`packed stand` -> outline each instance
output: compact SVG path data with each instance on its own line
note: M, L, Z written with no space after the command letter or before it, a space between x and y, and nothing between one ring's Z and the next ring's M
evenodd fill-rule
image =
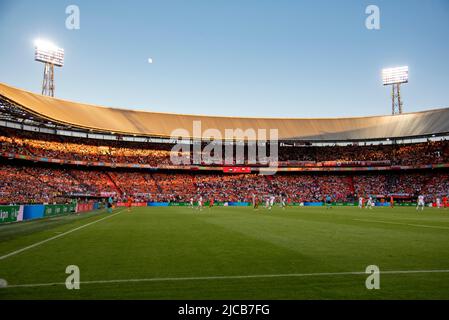
M0 163L0 204L21 203L63 203L79 197L97 198L114 197L126 199L132 197L140 201L163 202L188 202L201 196L206 199L212 198L217 201L234 201L251 202L252 196L265 197L269 195L284 196L294 202L321 201L327 196L331 196L334 201L343 202L352 201L359 196L387 197L389 195L406 198L413 198L422 193L428 200L449 194L449 175L446 171L400 172L359 174L279 174L268 176L253 174L234 174L191 172L187 173L171 172L150 172L142 170L99 170L79 167L15 165Z
M184 149L176 153L172 152L173 144L132 142L117 140L102 140L70 137L36 133L0 128L0 152L29 156L35 156L65 160L93 162L104 162L113 164L132 164L147 165L155 167L162 165L173 165L172 156L176 156L184 164L204 164L205 151L202 150L200 163L195 163L192 150ZM430 141L412 144L362 145L355 144L344 146L303 146L295 147L280 146L278 153L279 166L358 166L362 162L371 162L370 166L393 165L419 165L449 163L449 141ZM246 165L248 161L244 159L240 163L234 157L232 164ZM218 164L223 164L225 160L219 159ZM248 149L244 148L246 158L248 155ZM234 146L234 155L237 150ZM223 150L222 157L226 154Z

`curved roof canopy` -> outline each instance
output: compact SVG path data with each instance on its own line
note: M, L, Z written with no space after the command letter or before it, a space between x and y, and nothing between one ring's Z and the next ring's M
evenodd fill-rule
M0 83L0 95L17 105L24 110L54 122L84 129L132 135L173 138L181 136L188 138L201 138L193 129L194 121L201 121L201 130L217 129L225 140L225 129L231 129L253 130L266 129L268 139L270 129L277 129L279 140L335 141L350 140L365 140L422 136L449 133L449 108L397 115L342 118L320 118L316 119L298 118L253 118L189 115L136 111L96 106L53 98L15 88L5 84ZM185 134L177 135L172 135L176 129L182 129Z

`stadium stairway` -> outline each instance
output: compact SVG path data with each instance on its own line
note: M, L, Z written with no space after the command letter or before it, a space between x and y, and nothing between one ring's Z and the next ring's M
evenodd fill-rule
M115 190L119 196L121 196L123 195L123 191L122 190L117 184L115 181L115 174L112 172L108 172L110 171L106 172L106 175L109 179L110 183L109 183Z
M268 186L269 186L272 190L274 186L272 182L273 180L273 176L269 175L264 175L264 177ZM277 193L279 193L277 189L277 187L275 191Z
M152 174L149 174L144 176L144 179L148 181L150 179L152 180L157 188L158 192L161 193L163 192L161 187L158 182L157 179L156 180Z
M350 190L352 194L355 194L355 189L353 176L349 176L347 177L349 188L350 186Z

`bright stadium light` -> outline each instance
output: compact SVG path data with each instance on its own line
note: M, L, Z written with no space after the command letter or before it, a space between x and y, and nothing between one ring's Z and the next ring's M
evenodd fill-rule
M389 85L401 83L407 83L408 81L408 66L402 66L404 67L388 68L382 70L382 74L383 84L385 85Z
M388 85L392 85L392 114L401 114L403 110L400 92L400 84L404 83L408 83L409 75L409 70L408 66L401 66L403 67L386 68L382 70L382 80L384 86Z
M56 66L62 67L64 62L64 49L60 48L56 45L48 41L40 39L38 39L34 42L35 46L35 60L41 62L46 63L50 63Z
M51 42L47 40L42 39L38 38L40 39L36 39L34 43L36 48L43 50L57 50L58 48L58 46Z
M42 39L38 39L34 41L35 49L35 61L44 63L44 76L42 86L42 94L45 95L54 96L54 66L62 67L64 63L64 49L60 48L56 45L51 42Z

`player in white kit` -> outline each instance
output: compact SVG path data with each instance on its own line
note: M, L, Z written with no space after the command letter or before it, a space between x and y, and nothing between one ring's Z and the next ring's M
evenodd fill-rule
M194 197L190 198L190 208L194 208L194 199L193 198Z
M419 195L418 198L418 203L416 209L417 211L420 207L422 212L423 211L425 206L424 197L423 195Z
M363 208L363 199L364 201L363 197L359 197L358 204L358 208Z
M202 196L200 196L200 198L198 200L198 209L201 211L202 210L203 200Z
M438 197L436 199L436 206L439 210L441 207L441 199L442 198Z
M284 197L281 195L280 194L281 205L282 209L284 209L285 211L286 206L286 202Z
M274 196L270 196L269 210L271 210L274 204L275 197Z
M374 205L372 197L370 196L368 199L367 203L366 208L372 209L373 207L373 203Z

